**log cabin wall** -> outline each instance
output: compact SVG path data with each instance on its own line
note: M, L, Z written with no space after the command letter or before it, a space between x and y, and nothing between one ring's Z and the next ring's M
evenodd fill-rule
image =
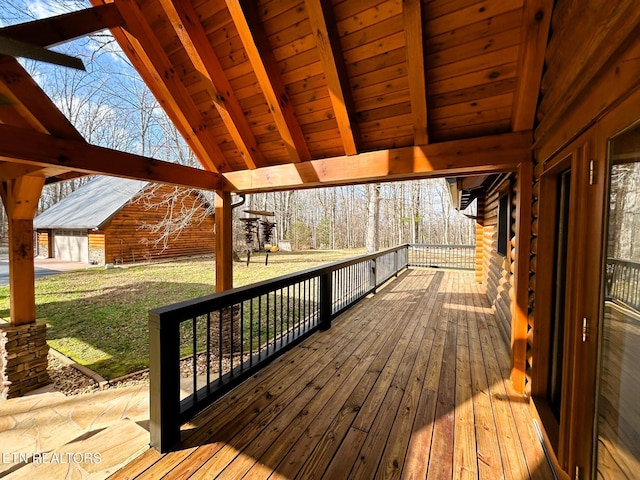
M106 263L129 263L164 258L172 258L186 256L211 254L215 252L214 220L213 215L208 215L201 221L195 221L187 226L177 235L171 235L166 245L162 242L157 243L159 234L150 232L142 224L152 224L162 221L167 213L167 207L158 205L152 208L147 208L146 203L135 199L130 202L117 213L104 229L104 254ZM190 209L195 206L201 213L205 207L201 200L195 195L183 196L181 208ZM163 196L173 190L169 185L153 190L151 202L159 203ZM144 191L139 195L149 195L149 191ZM96 237L95 242L100 241Z
M488 298L494 310L502 336L507 345L511 343L512 299L512 264L511 245L515 241L512 215L513 209L511 205L515 200L512 185L514 175L504 179L498 184L490 187L484 197L482 235L481 239L483 247L482 257L483 265L483 274L482 279L486 286ZM506 196L508 210L505 214L507 219L507 232L502 244L499 239L499 224L501 205L501 200Z
M477 216L476 223L476 235L475 242L476 248L475 271L475 279L477 283L483 283L484 277L484 226L485 198L483 193L476 198L477 209L476 216Z
M547 286L549 265L553 261L553 253L548 247L550 240L539 222L550 203L541 183L544 173L569 156L574 159L571 165L581 187L580 209L571 210L584 226L579 238L580 243L569 250L570 261L577 265L590 265L570 288L570 301L577 305L572 322L584 318L599 319L601 266L597 258L603 239L606 167L608 138L640 119L640 32L640 10L635 1L589 2L592 8L582 8L581 2L556 1L545 62L534 139L534 171L531 258L531 304L533 312L529 319L528 351L532 353L528 364L534 398L545 395L549 357L548 345L550 334L547 320L551 294ZM573 367L571 383L564 394L568 397L565 416L560 418L557 446L553 448L560 468L572 475L579 470L581 478L592 478L595 387L597 375L597 325L591 325L591 331L595 333L585 342L578 338L567 344L573 349L564 364ZM589 162L595 161L594 182L589 188ZM549 428L543 417L544 413L536 400L535 406L545 428Z

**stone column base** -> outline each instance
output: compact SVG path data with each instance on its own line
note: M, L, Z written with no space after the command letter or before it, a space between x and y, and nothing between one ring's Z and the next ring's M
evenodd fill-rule
M47 371L48 363L48 352L49 348L46 342L46 323L32 323L26 325L14 326L10 324L0 324L0 400L22 396L27 392L45 385L51 382Z

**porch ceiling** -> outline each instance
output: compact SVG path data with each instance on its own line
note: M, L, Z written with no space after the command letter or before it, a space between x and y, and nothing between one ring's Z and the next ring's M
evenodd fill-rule
M108 27L194 152L205 171L198 187L237 191L259 191L384 180L511 170L531 157L532 131L553 1L493 0L372 0L368 1L326 0L91 0L95 9L0 30L0 34L46 47ZM20 146L0 149L0 160L32 162L19 170L49 177L65 178L89 172L68 158L91 154L81 137L13 58L3 56L0 60L0 93L11 101L0 108L0 135L10 138L15 127L33 133L42 152L52 151L37 133L53 136L58 149L48 156ZM114 172L105 159L92 162L93 171L165 181L171 176L174 183L194 183L194 172L157 173L157 161L120 154L125 170ZM3 163L0 171L16 169Z

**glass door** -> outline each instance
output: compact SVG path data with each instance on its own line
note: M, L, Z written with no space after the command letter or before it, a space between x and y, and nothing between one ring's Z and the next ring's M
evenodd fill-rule
M610 176L608 230L606 245L606 265L603 282L604 290L600 330L599 373L597 384L595 463L595 477L605 479L640 479L640 138L640 124L612 138L609 149Z
M566 169L558 175L557 182L556 226L555 235L555 251L552 293L552 308L550 320L550 352L547 393L547 400L557 422L560 423L562 392L564 355L566 306L567 260L569 244L571 180L571 169Z

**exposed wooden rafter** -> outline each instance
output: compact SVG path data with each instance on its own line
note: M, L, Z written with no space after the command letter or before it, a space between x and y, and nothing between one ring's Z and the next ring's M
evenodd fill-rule
M85 142L82 136L33 79L14 58L5 57L0 59L0 95L9 100L9 104L0 108L0 122L17 127L32 129L37 132L46 133L81 142ZM40 167L36 170L32 170L23 174L35 174L47 177L56 177L62 179L71 179L83 175L63 168ZM0 168L0 178L16 178L14 175L20 168L11 170L14 174L9 173L5 164L4 168Z
M18 118L10 119L8 115L13 115L12 110L24 119L24 123L34 129L43 133L48 133L60 137L84 141L83 137L18 62L12 57L0 57L0 93L10 100L11 105L0 109L0 121L11 124L16 122Z
M160 4L172 25L193 65L201 76L212 102L243 157L248 168L254 169L258 166L264 166L264 158L258 146L254 135L231 86L224 70L213 48L210 43L193 7L190 2L176 2L172 0L160 0Z
M333 186L355 183L374 182L409 179L421 177L437 177L515 171L521 163L532 161L531 148L532 131L481 137L473 139L444 142L421 146L400 148L363 153L352 156L345 156L293 164L280 165L248 171L224 173L225 177L234 191L245 192L262 192L322 186Z
M328 0L305 0L306 7L328 86L330 98L346 155L353 155L358 153L359 132L355 120L355 110L341 48L333 14L332 6Z
M102 5L70 13L11 26L0 29L0 35L39 46L52 46L72 40L98 31L123 25L123 20L117 8L112 4Z
M286 92L285 85L272 51L269 46L267 37L258 15L258 10L253 3L245 0L226 0L226 3L245 50L274 117L276 126L293 162L307 161L311 159L311 155L302 131Z
M50 167L63 168L89 174L100 174L117 176L210 190L227 190L225 181L219 174L177 164L91 145L83 141L57 138L50 135L39 133L32 130L0 125L0 160Z
M522 26L521 50L517 74L518 82L514 96L514 101L512 111L512 131L528 130L533 129L538 97L531 92L539 92L550 25L553 6L553 0L536 0L525 2L523 15Z
M163 107L187 142L204 168L211 171L225 171L227 167L224 157L219 147L207 133L204 126L205 122L168 58L148 24L136 2L129 0L116 0L116 4L125 20L128 32L121 28L112 29L112 33L131 61ZM90 0L94 3L113 3L113 0Z
M424 145L429 143L428 131L427 104L422 25L422 0L405 0L402 2L403 8L403 20L406 45L407 66L414 131L414 141L416 145Z

